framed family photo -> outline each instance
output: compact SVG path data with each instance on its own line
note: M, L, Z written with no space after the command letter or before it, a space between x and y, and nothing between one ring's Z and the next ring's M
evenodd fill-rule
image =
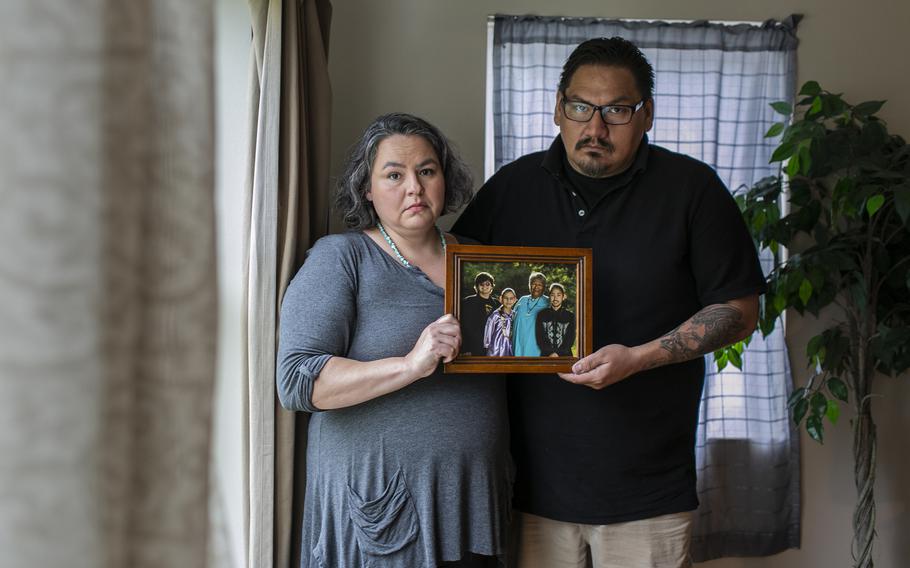
M462 344L460 355L444 366L445 373L530 373L569 372L573 363L592 352L592 250L583 248L517 247L470 245L449 245L446 254L445 310L461 322Z

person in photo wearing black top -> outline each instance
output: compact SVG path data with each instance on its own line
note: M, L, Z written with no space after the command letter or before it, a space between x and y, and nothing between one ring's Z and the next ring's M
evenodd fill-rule
M564 309L565 291L564 287L558 283L551 283L549 290L549 306L537 314L536 329L536 339L541 352L541 356L549 357L572 356L572 347L574 343L576 329L575 314Z
M692 512L698 505L696 492L695 435L705 369L704 355L749 335L755 328L764 279L753 244L734 200L711 166L647 142L654 116L653 69L637 46L622 38L599 38L580 43L565 62L557 89L553 120L560 130L548 150L526 155L503 167L483 185L454 226L453 232L489 245L583 247L593 248L593 284L592 311L594 352L576 362L570 373L527 375L511 379L509 397L513 457L517 467L513 501L522 535L517 553L519 567L581 567L589 557L595 567L687 566Z
M467 296L462 300L461 309L462 344L460 353L464 355L486 355L486 350L483 343L485 324L491 312L501 305L492 295L495 284L492 275L486 272L480 272L475 276L474 283L475 295Z

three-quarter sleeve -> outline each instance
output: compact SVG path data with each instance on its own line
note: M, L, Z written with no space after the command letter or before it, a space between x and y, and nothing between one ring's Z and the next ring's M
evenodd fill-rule
M283 407L290 410L319 411L312 403L313 385L330 357L347 355L355 325L357 308L356 303L357 294L356 259L349 241L341 235L333 235L319 240L308 254L307 260L289 285L281 306L276 376L278 397Z

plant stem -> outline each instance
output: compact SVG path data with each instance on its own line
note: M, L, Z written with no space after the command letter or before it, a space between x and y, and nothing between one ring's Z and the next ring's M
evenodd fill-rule
M867 230L866 251L862 265L864 284L868 292L866 309L857 309L856 312L860 319L856 322L855 345L856 360L853 366L857 418L854 424L854 477L857 494L853 520L854 535L853 548L855 568L873 568L872 552L875 536L875 522L876 510L874 496L874 488L876 465L876 430L870 401L871 383L874 373L874 358L869 350L872 337L877 330L877 309L878 287L874 281L873 252L874 223L870 223Z
M858 415L854 424L854 448L855 480L857 492L857 501L853 515L854 538L853 544L854 568L873 568L872 552L875 535L875 520L876 514L874 494L876 459L876 430L868 401L859 404L866 409ZM867 401L864 396L861 400Z

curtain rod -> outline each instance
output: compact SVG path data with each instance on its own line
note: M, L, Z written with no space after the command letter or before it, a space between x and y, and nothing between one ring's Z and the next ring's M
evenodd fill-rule
M565 21L582 21L586 20L605 21L640 22L648 23L663 22L673 24L690 24L696 22L704 22L717 25L748 25L757 27L761 27L767 23L771 22L796 28L798 24L804 17L802 14L793 14L781 20L749 21L732 20L676 19L619 18L592 17L574 16L576 17L558 16L518 15L496 14L489 14L487 17L488 22L494 21L497 16L506 17L536 19L544 20L547 19Z

